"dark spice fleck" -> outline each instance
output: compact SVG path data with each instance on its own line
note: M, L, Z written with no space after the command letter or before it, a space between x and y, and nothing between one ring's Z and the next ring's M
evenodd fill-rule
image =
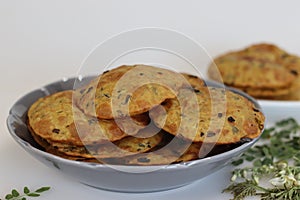
M167 101L165 101L160 104L164 106L165 105L167 105Z
M88 94L93 88L94 87L89 87L87 91Z
M109 98L111 97L107 94L104 94L105 97Z
M156 73L162 75L164 73L160 72L158 72Z
M291 70L290 73L297 76L298 74L299 73L295 70Z
M235 119L231 116L229 116L228 119L229 122L235 122Z
M208 133L207 131L207 137L213 137L217 134L214 132L209 131Z
M131 97L131 95L127 95L123 104L123 105L127 104L129 100Z
M138 74L141 76L142 76L145 74L143 73Z
M104 71L103 74L104 74L110 71L108 70Z
M260 130L263 130L264 126L263 124L260 124L259 127Z
M224 115L222 113L218 113L218 117L220 118Z
M54 128L52 131L53 133L57 133L57 135L60 131L60 129L58 129Z
M254 113L255 112L259 112L259 110L255 108L253 108Z
M142 158L138 158L137 161L139 162L146 163L150 162L150 159L149 159L145 157L140 157Z
M195 94L196 93L200 93L200 90L196 89L194 89Z
M152 148L152 147L149 143L147 146L148 148Z
M202 137L205 135L202 131L200 134L201 138Z

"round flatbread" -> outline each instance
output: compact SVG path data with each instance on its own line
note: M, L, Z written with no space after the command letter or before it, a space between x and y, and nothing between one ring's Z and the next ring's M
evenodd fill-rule
M212 79L221 82L223 81L226 85L243 88L247 87L252 88L286 88L290 86L295 79L295 75L289 70L278 63L257 59L255 57L245 56L238 53L240 52L235 52L226 54L215 59L213 64L211 64L208 70L208 76ZM220 80L217 75L220 73L223 80Z
M129 118L120 119L116 122L113 120L99 120L96 118L86 116L84 113L72 104L72 99L73 91L62 91L40 99L33 104L29 109L28 114L28 123L35 134L47 140L55 142L77 145L84 145L100 143L119 140L129 135L133 135L146 126L149 122L148 114L143 114Z
M191 101L191 93L186 88L179 91L178 99L170 99L166 100L163 105L155 108L150 111L150 116L157 126L174 135L196 142L200 142L222 144L227 144L239 142L243 138L257 138L261 133L264 126L264 115L254 105L254 104L244 97L228 90L222 88L204 87L195 93L197 97L197 101ZM194 108L194 110L190 109L190 113L185 113L184 111L186 107ZM181 105L178 100L181 99ZM194 131L191 131L192 127Z
M121 118L125 116L131 116L143 113L158 105L167 99L175 97L180 87L187 82L182 76L181 74L165 69L150 66L142 65L126 66L124 65L106 72L101 75L97 78L93 80L87 85L81 88L76 89L76 100L77 104L86 114L103 119Z

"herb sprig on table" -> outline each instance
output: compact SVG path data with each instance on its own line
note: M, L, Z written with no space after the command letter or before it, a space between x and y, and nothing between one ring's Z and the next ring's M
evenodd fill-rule
M23 192L22 194L15 189L12 190L11 193L10 193L5 196L5 200L27 200L28 197L39 197L41 194L42 193L49 190L51 188L49 187L42 187L33 191L29 191L31 190L27 187L25 187L23 188ZM0 200L2 200L1 197Z
M300 200L300 127L296 120L290 118L276 123L273 127L266 129L263 133L261 138L262 144L258 144L246 151L239 159L235 160L232 164L236 166L243 164L245 161L247 167L233 169L231 180L233 182L222 192L233 193L233 200L243 200L249 196L258 196L264 200Z

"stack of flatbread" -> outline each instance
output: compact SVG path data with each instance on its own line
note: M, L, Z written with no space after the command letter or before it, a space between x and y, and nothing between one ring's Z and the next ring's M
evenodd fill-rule
M214 59L214 63L211 64L208 70L208 74L211 79L221 82L225 84L242 90L256 98L264 99L285 100L300 100L300 57L288 53L282 49L272 44L267 44L263 43L250 46L244 49L227 53Z
M136 65L132 66L122 66L103 73L82 87L71 90L55 93L37 100L28 110L28 126L36 142L47 152L72 160L112 164L133 165L154 165L175 163L193 160L229 150L260 135L264 125L264 117L260 110L256 108L254 104L245 97L221 87L208 87L202 79L192 75L146 65Z

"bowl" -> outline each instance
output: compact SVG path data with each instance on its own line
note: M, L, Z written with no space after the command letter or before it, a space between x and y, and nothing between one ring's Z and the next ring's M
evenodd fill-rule
M289 101L269 100L258 100L258 102L265 113L266 119L269 124L273 124L281 120L289 118L293 118L299 122L300 122L300 101Z
M192 161L168 165L152 166L112 166L101 164L76 161L65 159L43 151L34 141L26 125L27 115L27 111L31 104L39 98L59 91L72 89L75 81L80 80L77 78L70 78L55 82L33 91L20 98L11 108L7 120L8 129L11 135L18 144L27 152L32 156L49 167L59 171L64 175L71 176L83 184L106 190L122 192L151 192L167 190L180 187L196 181L213 173L231 163L231 161L253 145L259 138L256 138L228 151L212 156ZM229 88L231 90L244 96L254 103L259 110L261 108L256 101L245 93ZM79 81L87 81L91 78L84 78ZM208 85L217 85L216 83L208 82Z

